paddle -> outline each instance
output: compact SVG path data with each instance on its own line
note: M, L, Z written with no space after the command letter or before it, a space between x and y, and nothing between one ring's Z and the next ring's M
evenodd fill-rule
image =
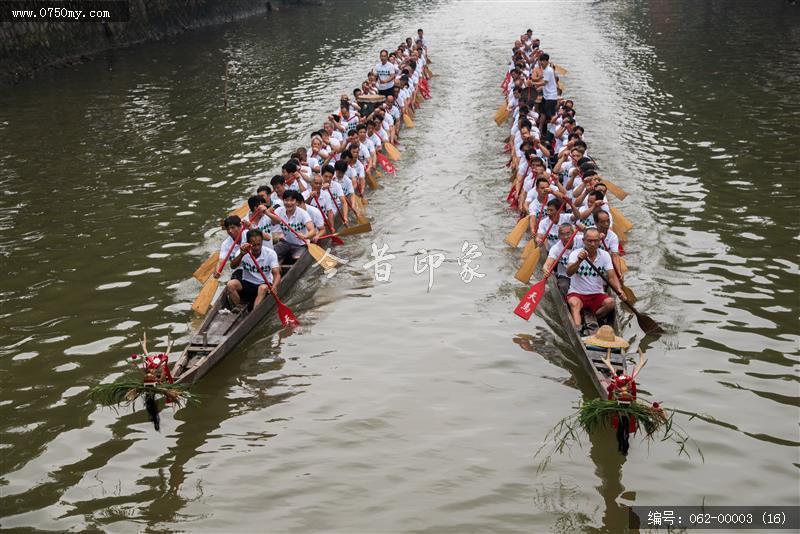
M611 207L610 210L611 214L614 219L614 223L625 232L629 231L633 227L633 223L628 219L624 215L619 209L615 207Z
M370 222L364 224L360 224L353 226L344 228L338 232L326 234L319 237L320 240L331 237L335 238L335 237L339 236L341 237L353 235L370 232L372 230Z
M505 237L504 241L510 246L516 248L524 235L529 225L529 216L523 216L518 222L512 231Z
M602 183L606 185L608 190L617 197L620 201L624 201L624 200L628 195L628 193L610 181L602 177Z
M287 228L300 240L306 243L309 252L319 265L326 271L339 265L339 263L336 258L329 254L319 246L310 242L301 235L282 218L274 212L271 213L279 219L282 224L282 226Z
M535 270L539 260L541 252L540 244L537 243L534 248L525 259L523 263L515 274L516 279L524 283L529 283L530 278ZM556 214L556 220L559 220L561 211L566 207L566 202L562 202ZM545 233L545 239L546 239L555 223L552 219ZM539 221L538 216L537 218L537 224ZM535 236L533 240L535 241Z
M261 268L252 252L248 252L249 255L262 277L277 305L277 312L282 325L295 327L301 325L290 308L281 301L276 292L272 284L270 284L266 275Z
M637 318L637 322L640 328L646 333L659 334L664 333L664 330L650 317L636 310L633 305L623 300L623 302ZM601 273L591 260L587 257L585 260L595 272L604 282L609 287L620 297L622 293L612 286L605 274Z
M552 64L554 65L552 65L556 73L560 76L566 76L568 75L568 71L564 68L558 65Z
M216 293L219 283L218 277L209 275L193 303L191 308L199 314L204 315L207 311L213 298ZM234 240L223 261L215 270L216 274L221 274L222 270L229 259L234 249L244 233L244 229L242 229Z
M361 216L361 211L363 211L363 206L358 210L354 209L354 207L347 195L344 195L343 197L349 208L356 216L356 219L359 224L365 224L369 222L362 214ZM357 201L359 197L355 197Z
M333 234L335 233L335 229L333 227L325 214L323 209L315 193L311 197L316 204L318 209L322 212L325 226L330 233ZM343 241L337 236L332 236L332 244L338 246L344 245L344 241Z
M387 155L391 160L396 161L400 159L401 155L400 151L391 143L386 140L383 144L384 149Z
M365 174L367 185L371 188L369 189L375 190L381 187L379 183L377 181L374 176L371 172L365 172Z
M402 117L404 122L405 126L409 128L413 128L414 127L414 123L410 116L406 113L403 113Z
M525 320L529 320L546 290L546 281L552 273L557 267L560 260L566 250L568 250L579 230L576 228L573 232L568 241L549 270L545 272L543 277L540 281L533 285L530 289L520 301L514 311L514 313Z
M623 260L622 256L617 255L618 259L619 270L617 274L619 278L621 287L626 296L631 304L635 304L637 300L638 300L633 291L624 284L622 277L628 269L624 259ZM601 238L601 241L605 250L611 254L611 252L608 246L605 241L605 238Z
M494 119L497 126L501 126L508 118L510 114L506 104L502 104L495 114Z

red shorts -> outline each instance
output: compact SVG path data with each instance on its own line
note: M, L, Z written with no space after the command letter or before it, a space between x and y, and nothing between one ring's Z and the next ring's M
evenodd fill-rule
M584 308L589 309L592 313L596 313L598 309L602 306L604 301L610 296L605 293L595 294L580 294L572 292L567 294L567 301L571 297L575 297L581 300Z

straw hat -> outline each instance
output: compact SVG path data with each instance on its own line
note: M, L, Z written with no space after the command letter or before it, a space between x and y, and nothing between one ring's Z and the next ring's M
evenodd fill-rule
M584 338L584 342L588 345L596 346L606 348L627 348L630 344L624 339L615 335L614 329L608 325L603 325L594 333L596 334Z

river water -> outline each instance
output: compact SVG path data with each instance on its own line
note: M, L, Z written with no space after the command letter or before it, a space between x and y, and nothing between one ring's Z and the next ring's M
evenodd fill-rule
M0 92L0 256L4 281L0 295L0 444L0 524L5 528L117 531L433 531L620 532L627 529L626 504L799 504L798 249L800 195L795 170L800 114L800 15L785 2L610 1L605 2L419 2L399 10L387 2L345 3L281 12L108 54L88 64L51 72ZM515 222L501 202L507 186L501 131L491 120L513 38L530 26L569 75L564 80L594 156L608 175L632 194L620 207L637 226L629 233L628 284L639 295L641 309L669 327L671 335L647 344L650 361L640 377L643 390L680 412L675 418L696 441L705 456L680 457L671 443L640 444L623 460L610 433L596 436L539 471L535 454L549 429L593 389L547 305L527 324L511 313L524 288L512 278L519 261L501 239ZM185 341L194 319L188 307L199 286L188 276L219 240L213 222L269 176L368 71L380 48L394 44L420 26L426 29L433 57L432 95L402 139L403 159L368 205L374 233L349 239L341 254L351 261L333 277L307 276L289 300L304 328L290 335L270 318L195 387L203 404L163 414L160 434L153 431L144 414L96 408L85 396L89 386L119 377L143 329L151 339ZM373 242L394 254L390 282L378 282L366 268ZM480 278L464 283L458 262L465 241L477 247ZM428 273L414 274L420 249L445 256L428 292ZM222 107L225 61L230 63L228 112ZM623 334L636 343L642 338L633 320Z

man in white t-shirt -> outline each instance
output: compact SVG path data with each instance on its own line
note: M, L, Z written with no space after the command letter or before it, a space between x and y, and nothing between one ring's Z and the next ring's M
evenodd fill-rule
M600 274L604 274L613 288L621 295L622 300L627 300L622 290L609 253L600 249L601 239L600 232L595 228L589 228L584 232L583 241L583 248L573 250L569 257L566 272L570 279L570 288L567 297L567 302L570 308L572 321L576 328L581 328L581 336L586 333L582 327L581 309L586 308L598 318L602 318L614 310L615 299L604 291L604 281ZM587 259L593 263L599 273L588 263Z
M397 72L397 67L389 61L389 54L387 50L380 50L380 60L373 69L378 77L378 92L380 95L387 96L392 95L394 91L394 84Z
M558 236L559 240L550 248L547 258L543 267L543 272L548 272L552 269L554 270L557 278L557 284L562 296L566 297L570 286L570 279L566 274L566 269L569 257L572 251L583 247L582 238L582 234L574 228L572 224L568 223L564 223L559 226L558 231ZM552 267L558 261L557 267ZM570 240L574 232L575 237Z
M276 209L269 208L266 213L274 223L280 226L283 234L282 239L275 244L274 249L281 263L293 263L305 252L307 242L317 234L316 229L311 218L307 212L297 206L302 200L302 196L298 191L286 190L283 195L284 206Z
M542 110L540 117L539 129L544 133L544 124L556 115L558 94L557 91L557 84L554 71L552 67L549 63L549 54L544 53L540 55L539 62L543 70L543 79L540 85L543 93Z
M299 200L298 198L298 207L308 213L317 231L317 235L311 240L316 243L317 237L324 234L326 226L324 217L322 213L318 208L311 204L307 203L305 198L302 194Z
M317 174L311 182L311 188L303 194L307 205L315 207L328 222L328 228L335 228L335 210L333 197L323 191L323 177ZM312 217L313 220L313 214L307 209Z
M238 253L231 263L232 268L242 267L242 280L230 280L227 285L228 297L233 307L238 307L245 303L253 302L253 307L259 306L269 293L269 285L276 286L281 281L280 268L277 255L273 250L263 245L263 239L261 231L254 229L247 231L247 242L242 244Z

